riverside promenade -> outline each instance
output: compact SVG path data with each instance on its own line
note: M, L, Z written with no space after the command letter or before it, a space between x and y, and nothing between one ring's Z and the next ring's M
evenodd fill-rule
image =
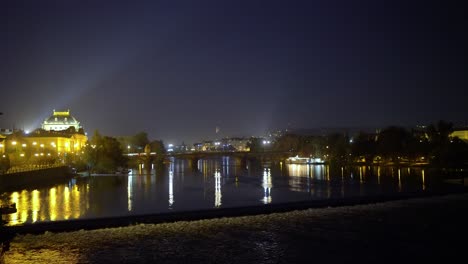
M350 206L311 209L269 214L156 224L138 224L126 227L55 233L17 235L13 240L4 257L5 263L147 263L151 262L166 263L308 263L321 261L327 263L359 262L364 263L376 262L383 263L416 261L419 263L428 261L449 262L465 258L466 240L468 233L468 193L447 195Z

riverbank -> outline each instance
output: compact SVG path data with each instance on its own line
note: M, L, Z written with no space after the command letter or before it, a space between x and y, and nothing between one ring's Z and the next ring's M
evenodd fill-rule
M381 262L438 261L451 262L462 255L465 247L464 241L468 231L467 226L468 194L451 195L385 202L373 204L315 209L251 216L229 217L207 220L158 224L142 224L126 227L62 233L47 233L40 235L22 235L15 237L5 257L5 263L47 263L51 262L72 263L103 263L107 262L144 263L153 262L176 263L201 262L206 263L291 263L324 261L328 263L361 262Z
M6 191L19 189L26 188L30 188L36 186L40 186L44 184L48 184L60 182L66 180L71 179L74 175L71 170L68 166L54 166L56 167L41 168L32 170L22 171L0 175L0 193Z
M398 193L385 195L367 196L361 196L341 198L300 201L298 202L278 203L263 205L210 209L190 211L183 211L167 213L160 213L140 215L133 215L114 217L107 217L88 219L80 219L61 221L42 222L31 224L18 225L6 227L5 231L10 234L40 234L46 232L66 232L80 230L88 230L117 227L123 227L138 224L153 224L174 222L181 221L190 221L228 217L246 216L286 212L297 210L303 210L313 208L339 207L378 203L400 200L419 198L427 198L459 193L466 193L467 189L466 186L458 185L453 185L454 188L447 189L443 191L432 191L409 193Z

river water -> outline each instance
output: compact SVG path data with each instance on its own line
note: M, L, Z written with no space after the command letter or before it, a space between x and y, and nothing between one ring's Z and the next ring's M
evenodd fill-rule
M438 190L448 187L436 172L422 168L394 167L331 167L327 165L285 164L280 162L258 163L249 163L242 168L240 161L230 157L220 157L215 159L201 160L193 165L187 160L173 159L171 163L157 169L140 167L132 170L128 175L105 175L74 178L67 182L36 188L29 188L1 194L1 204L16 203L17 213L2 216L8 225L16 225L52 221L134 215L203 209L210 209L320 199L337 198Z

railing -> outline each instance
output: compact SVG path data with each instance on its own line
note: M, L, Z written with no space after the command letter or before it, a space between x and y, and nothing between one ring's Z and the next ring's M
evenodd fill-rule
M22 172L32 171L44 169L54 168L63 166L63 164L26 164L28 165L16 166L11 168L4 174L10 174Z

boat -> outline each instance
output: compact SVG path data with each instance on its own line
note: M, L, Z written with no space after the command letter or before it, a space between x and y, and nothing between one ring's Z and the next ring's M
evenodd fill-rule
M7 206L1 206L0 209L0 213L1 215L6 214L12 214L17 212L16 205L14 202L13 204L11 204Z
M305 164L318 165L325 164L325 161L319 158L305 157L299 157L298 155L294 157L289 157L286 161L285 160L286 164Z
M131 171L127 169L120 169L116 171L115 174L120 175L126 175Z

